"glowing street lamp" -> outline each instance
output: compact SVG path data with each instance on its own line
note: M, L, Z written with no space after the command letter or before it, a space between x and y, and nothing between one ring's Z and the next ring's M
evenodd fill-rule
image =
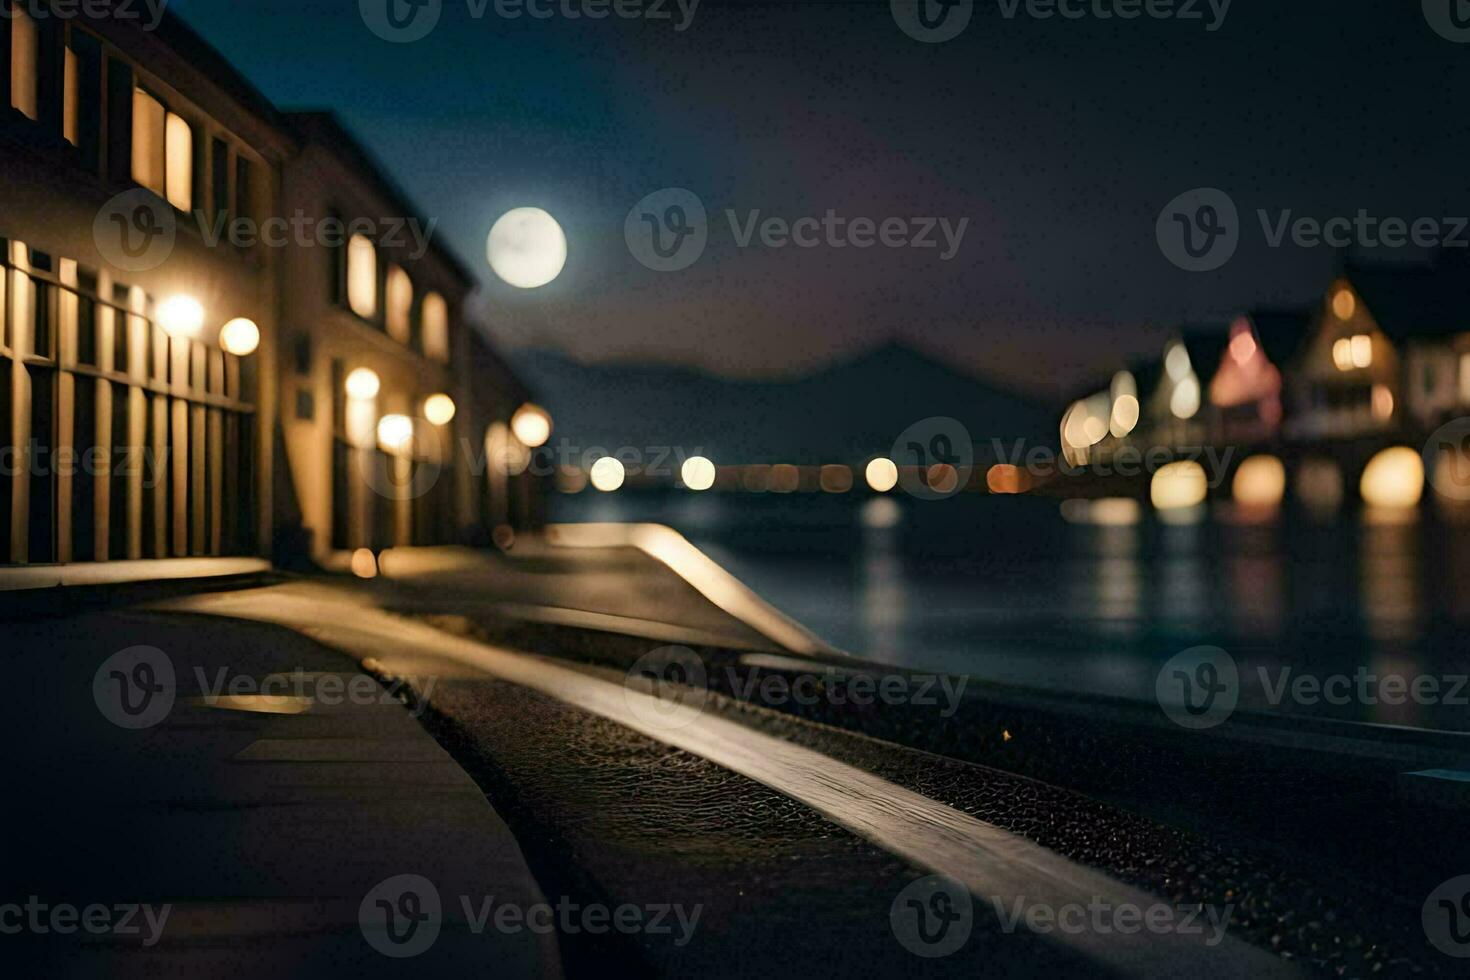
M878 493L885 493L893 489L897 483L899 475L897 466L892 460L880 457L872 460L868 463L865 472L865 478L870 488Z
M380 389L380 381L378 375L369 368L357 368L347 375L345 383L345 389L348 396L355 400L366 401L376 397Z
M681 478L686 488L695 491L704 491L709 489L714 485L717 473L715 465L711 460L702 456L695 456L686 460L681 467Z
M379 443L386 448L395 452L403 450L411 443L414 432L413 421L405 415L389 414L380 419L377 428L377 435Z
M442 393L436 393L426 399L423 406L424 417L433 425L445 425L452 421L456 414L457 408L454 401L449 395Z
M245 357L255 352L260 343L260 332L258 326L249 318L236 318L227 322L221 330L219 342L221 347L225 352L238 357Z
M550 436L552 429L551 419L544 409L532 403L525 403L517 410L511 421L512 432L524 446L533 449L544 445Z
M604 492L612 492L617 490L623 485L626 473L625 468L620 461L612 457L602 457L593 464L589 472L589 477L592 484L597 490Z
M157 319L159 324L170 337L184 339L197 337L202 330L205 318L205 312L199 301L185 294L179 294L163 300L157 308Z

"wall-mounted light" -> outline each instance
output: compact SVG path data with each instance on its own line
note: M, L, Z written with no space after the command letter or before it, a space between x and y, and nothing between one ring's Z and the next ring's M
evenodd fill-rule
M378 441L383 447L393 451L399 451L410 445L414 432L413 421L405 415L390 414L385 416L378 422L377 431Z
M423 415L432 425L445 425L454 419L457 409L455 402L449 395L442 393L437 393L428 397L423 404Z
M368 400L376 397L380 389L380 381L378 375L369 368L357 368L348 374L345 383L345 389L348 396L356 400Z
M589 476L592 485L598 490L604 492L613 492L619 489L624 483L626 471L624 465L614 457L602 457L595 462L590 469Z
M541 407L527 402L517 410L511 421L512 432L523 445L533 449L545 444L551 434L552 426L550 417Z
M177 338L193 338L199 336L204 324L205 312L199 301L188 295L180 294L164 299L157 308L157 319L159 324L169 336Z
M235 318L226 323L221 331L219 340L220 346L225 352L238 357L245 357L255 352L259 346L260 334L258 326L249 318Z

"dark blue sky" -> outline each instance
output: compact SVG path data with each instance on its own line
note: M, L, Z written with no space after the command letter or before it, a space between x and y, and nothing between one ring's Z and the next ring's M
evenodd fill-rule
M947 44L921 45L898 30L887 2L703 3L686 32L663 20L506 20L471 16L468 0L446 0L439 26L419 43L391 45L367 30L355 0L174 0L173 6L280 105L336 108L438 226L443 239L482 273L484 316L499 339L557 347L587 359L669 359L733 375L796 372L896 336L993 378L1052 395L1132 354L1153 353L1171 326L1261 303L1309 302L1322 289L1335 261L1331 249L1268 248L1255 209L1311 215L1452 216L1468 213L1465 172L1470 49L1431 32L1418 3L1234 0L1222 28L1210 33L1200 21L1005 18L997 0L978 0L969 29ZM725 208L765 215L970 218L962 249L949 263L922 249L738 249L725 225ZM1221 271L1189 275L1166 262L1154 239L1155 216L1175 194L1201 185L1227 189L1241 209L1245 241ZM634 261L622 240L627 210L647 193L675 185L694 190L711 211L710 249L685 272L657 274ZM526 203L548 209L566 228L572 253L564 276L546 288L522 293L496 281L484 263L484 237L500 212Z

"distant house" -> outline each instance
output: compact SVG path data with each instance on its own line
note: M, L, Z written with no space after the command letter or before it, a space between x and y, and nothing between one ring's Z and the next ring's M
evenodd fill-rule
M1104 462L1122 447L1188 447L1205 445L1215 432L1215 416L1205 397L1206 387L1214 377L1226 344L1226 333L1222 328L1192 327L1167 342L1160 361L1139 361L1116 373L1106 388L1088 392L1070 403L1061 420L1060 435L1064 456L1073 466Z
M1470 284L1465 269L1449 262L1411 266L1348 264L1329 289L1301 364L1300 407L1288 429L1295 438L1350 438L1404 428L1430 428L1445 415L1470 404Z
M1143 423L1139 437L1154 445L1181 447L1205 445L1213 439L1217 426L1214 409L1206 398L1206 393L1218 370L1228 342L1228 330L1218 326L1189 326L1165 345L1158 381L1143 402Z
M1296 357L1305 342L1311 322L1311 311L1305 310L1255 310L1241 315L1231 324L1227 344L1209 385L1207 401L1216 414L1219 436L1226 444L1245 445L1272 442L1279 436L1286 409L1287 380L1295 369Z

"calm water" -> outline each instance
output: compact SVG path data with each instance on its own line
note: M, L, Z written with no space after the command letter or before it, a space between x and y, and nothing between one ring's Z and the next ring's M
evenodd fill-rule
M1135 523L1109 526L1064 521L1057 502L1038 498L965 496L935 503L895 497L877 501L817 495L698 495L687 492L568 496L557 500L555 519L569 521L655 520L675 527L776 606L842 649L883 662L973 675L984 680L1152 700L1159 669L1170 657L1197 644L1221 646L1239 664L1241 706L1255 710L1306 712L1362 721L1470 730L1470 655L1470 527L1448 524L1426 511L1411 523L1380 524L1350 513L1328 525L1288 511L1276 522L1244 526L1217 512L1193 524L1169 526L1144 511ZM1314 683L1328 683L1336 704L1315 692Z

